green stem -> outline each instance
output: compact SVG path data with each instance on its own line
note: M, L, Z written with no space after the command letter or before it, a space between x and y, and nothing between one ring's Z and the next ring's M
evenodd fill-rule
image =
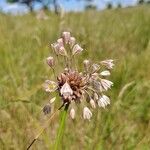
M68 105L66 105L61 115L60 126L58 130L58 132L55 143L54 148L54 150L58 150L58 149L60 145L60 143L62 140L63 135L64 131L66 117L67 115Z

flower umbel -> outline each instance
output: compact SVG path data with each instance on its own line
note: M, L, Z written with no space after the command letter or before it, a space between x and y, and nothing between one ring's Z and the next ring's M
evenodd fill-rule
M71 36L70 32L63 32L62 35L55 43L51 44L52 49L57 58L57 62L54 57L50 56L46 59L46 61L50 68L51 68L55 78L54 81L48 80L47 79L43 85L45 91L49 93L54 92L58 93L62 103L60 107L53 113L51 115L44 128L42 128L40 132L36 136L28 147L27 150L31 149L30 148L47 127L51 120L60 109L64 107L64 110L70 109L70 118L75 119L77 112L75 107L80 104L83 109L83 113L82 115L84 119L90 120L92 116L92 109L95 110L97 105L103 108L110 104L110 100L108 96L104 95L111 87L114 83L106 79L111 74L110 70L114 68L114 61L111 59L104 60L96 63L91 61L87 59L83 61L83 66L84 70L82 72L78 70L76 62L77 56L85 50L77 43L75 38ZM55 101L56 97L50 99L49 103L44 106L42 110L45 115L49 114L51 111L51 104ZM65 112L62 118L62 122L63 122L67 111L64 111ZM59 68L63 62L64 68ZM64 126L62 123L60 129ZM58 142L56 145L57 146Z
M51 56L50 55L47 59L47 63L53 70L55 74L55 81L46 80L44 87L46 92L57 92L61 98L62 104L66 104L71 107L70 108L70 118L75 119L76 114L75 109L76 105L80 105L82 102L83 114L83 118L89 120L91 119L92 115L92 108L93 110L98 106L104 108L108 105L110 104L110 100L108 96L104 95L104 91L106 94L106 91L110 89L113 84L111 81L107 80L107 77L110 76L111 72L110 70L113 69L114 65L113 60L111 59L104 60L99 62L91 62L93 61L87 59L83 61L83 67L84 69L81 73L76 66L75 61L76 57L82 52L84 52L84 50L77 42L76 44L76 39L72 36L71 36L70 32L63 32L61 37L55 43L51 44L53 50L58 59L57 58L58 62ZM62 63L63 58L64 59L63 66L64 64L64 68L62 71L58 72L59 71L58 67L56 70L57 63L58 64L60 59ZM45 107L45 113L48 113L47 108L49 107ZM73 103L73 108L72 106Z

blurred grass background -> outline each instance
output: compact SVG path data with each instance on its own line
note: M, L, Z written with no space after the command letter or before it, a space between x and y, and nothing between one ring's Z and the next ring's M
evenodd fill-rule
M150 10L148 5L139 7L110 10L105 10L100 12L92 11L88 11L80 13L68 13L62 18L48 12L49 20L37 20L34 14L30 14L23 16L12 16L0 14L0 150L25 150L29 144L49 116L43 116L40 112L42 107L52 95L47 95L42 88L42 83L48 78L52 77L52 73L44 61L52 52L48 47L48 42L53 43L60 35L61 31L65 30L69 30L85 50L78 60L78 65L81 66L81 62L88 57L93 60L99 61L108 58L115 59L116 66L110 79L114 82L114 86L109 93L111 100L111 105L105 109L97 109L93 111L93 117L90 122L84 121L78 112L75 122L68 117L67 119L62 142L59 149L68 150L122 150L120 149L130 150L134 149L139 150L150 150L150 58ZM32 150L45 150L52 149L56 138L59 125L59 114L52 121L49 127L33 146ZM56 109L60 103L58 99L53 109ZM61 69L60 65L57 70Z

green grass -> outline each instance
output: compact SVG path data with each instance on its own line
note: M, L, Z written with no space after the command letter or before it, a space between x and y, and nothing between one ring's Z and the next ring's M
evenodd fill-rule
M52 73L47 66L44 61L47 56L51 55L51 51L48 47L48 43L54 42L60 34L62 30L69 30L77 39L85 50L82 56L78 58L78 63L81 67L81 62L88 57L97 61L107 58L111 58L115 59L116 66L110 79L114 82L114 86L109 93L111 97L111 105L106 109L96 109L90 122L83 120L79 112L75 121L72 121L68 116L65 125L64 134L60 145L60 149L64 150L122 150L120 149L130 150L134 149L138 150L148 150L150 146L150 69L150 11L149 6L141 6L132 8L109 10L98 12L89 11L84 13L71 13L66 15L63 19L53 14L48 14L50 19L43 21L37 20L34 14L30 14L23 16L11 16L0 14L0 149L5 150L24 150L38 132L40 128L48 118L40 113L40 109L48 100L50 96L44 92L41 85L46 79L52 77ZM53 149L60 121L59 122L60 115L57 114L49 126L32 148L34 150L44 150ZM55 110L60 104L59 98L54 107ZM62 69L60 65L58 69ZM132 85L128 85L133 81Z

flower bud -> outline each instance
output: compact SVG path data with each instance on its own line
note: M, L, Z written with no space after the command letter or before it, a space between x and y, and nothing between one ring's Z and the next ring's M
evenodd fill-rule
M90 61L88 60L84 60L83 63L86 70L88 70L88 69L90 66Z
M94 93L94 100L98 100L99 98L98 94L96 93Z
M75 44L72 51L72 55L78 54L84 50L77 44Z
M47 58L46 61L49 66L52 67L54 66L54 58L50 56L50 57Z
M64 32L62 33L62 37L63 39L65 44L68 44L70 39L70 35L71 37L70 32Z
M92 118L92 113L88 107L84 107L83 112L83 118L89 120L90 120L91 116Z
M90 103L91 107L95 109L96 107L95 101L92 99L91 98Z
M49 100L50 105L51 104L55 102L54 101L56 100L56 97L53 97L53 98Z
M75 109L73 108L71 108L70 113L70 117L73 119L75 119Z
M65 73L68 73L69 71L68 67L67 69L66 67L64 70Z
M103 71L99 74L102 76L110 76L110 71L106 70L104 71Z

